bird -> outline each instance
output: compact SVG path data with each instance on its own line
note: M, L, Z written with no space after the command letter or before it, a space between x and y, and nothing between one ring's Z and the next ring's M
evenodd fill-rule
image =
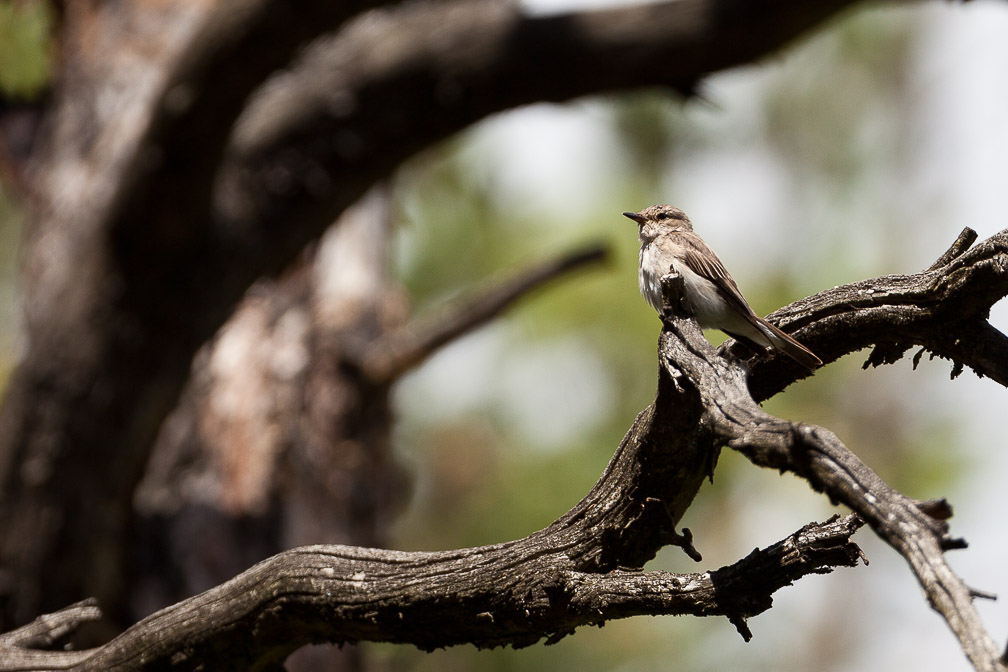
M654 205L639 212L621 213L638 224L641 247L639 255L639 289L645 300L661 314L663 309L661 278L672 270L683 278L684 300L700 327L718 329L758 351L776 349L811 371L822 365L821 359L793 338L755 313L716 254L693 229L692 222L682 210L672 205Z

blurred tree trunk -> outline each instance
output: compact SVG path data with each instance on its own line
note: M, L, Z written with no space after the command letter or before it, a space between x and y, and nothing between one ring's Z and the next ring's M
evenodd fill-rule
M345 363L345 351L377 337L406 317L402 294L387 273L389 229L386 192L379 190L345 215L343 225L303 253L281 277L256 283L231 320L192 362L192 353L214 327L198 305L179 305L178 296L201 293L199 272L189 275L207 235L168 213L137 221L144 235L137 239L116 228L115 215L137 141L145 134L159 88L179 65L180 49L203 30L209 9L200 3L138 3L121 6L68 4L60 28L61 72L42 128L24 165L11 166L30 186L25 203L32 217L23 248L27 354L10 382L0 418L0 564L0 631L85 595L97 596L108 619L83 641L103 640L146 614L220 582L284 548L311 543L384 544L383 528L407 486L389 455L388 385L373 385ZM360 664L349 650L340 656L356 670ZM161 427L188 378L182 401Z
M375 386L346 363L344 350L378 338L406 317L401 293L388 275L387 253L390 231L385 190L376 190L359 206L347 211L340 222L281 279L257 283L212 343L199 353L179 407L170 415L152 452L149 470L138 488L129 607L134 619L223 582L257 562L284 549L322 543L387 547L385 530L408 485L389 452L390 417L387 386ZM305 649L288 662L288 669L333 669L338 656L340 669L361 669L362 662L352 645L336 649Z
M109 601L109 613L118 624L129 620L129 546L134 488L146 465L147 449L186 378L193 343L169 323L190 318L177 306L127 305L129 293L107 215L123 175L122 165L143 130L143 111L201 13L193 2L160 7L145 2L119 12L82 2L66 6L58 45L59 75L26 168L20 167L31 186L24 199L30 218L23 245L22 300L27 351L10 381L0 416L0 505L4 511L0 550L4 571L2 622L7 626L30 619L33 612L64 602L69 595L95 594Z

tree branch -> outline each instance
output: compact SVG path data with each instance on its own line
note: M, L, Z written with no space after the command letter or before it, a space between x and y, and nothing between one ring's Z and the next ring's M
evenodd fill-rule
M668 316L660 347L662 361L673 378L691 381L704 399L705 416L726 443L758 465L796 474L807 480L813 488L850 507L907 560L932 606L948 623L974 667L979 670L1002 670L996 645L983 626L971 602L975 593L956 576L943 557L944 550L966 547L964 541L949 537L946 523L925 513L917 503L894 490L844 446L832 432L818 427L782 421L763 412L755 400L780 389L800 374L777 357L755 358L748 382L744 368L711 355L712 349L691 320ZM1007 339L987 324L985 318L990 306L1008 292L1008 231L1003 231L943 266L914 276L890 276L827 290L777 312L804 326L795 333L826 359L833 359L879 339L885 342L902 339L936 349L954 343L954 358L970 352L962 342L982 324L988 338L1003 349ZM990 362L974 357L970 363L995 379L1003 374L1004 362ZM722 351L734 352L730 343Z
M108 220L127 276L153 282L176 282L181 269L206 261L201 257L213 246L214 228L209 225L214 179L235 121L251 95L270 75L289 64L297 50L310 40L335 29L367 9L383 4L382 0L356 0L335 3L322 1L291 3L275 0L237 0L213 4L150 102L150 121L125 164ZM145 292L133 308L140 311L147 304Z
M704 578L625 573L619 567L641 567L661 545L683 539L674 529L709 470L718 446L725 444L748 456L755 464L796 473L832 499L848 505L907 560L934 608L946 619L976 669L1000 671L997 646L983 628L971 603L974 594L946 564L942 551L964 545L947 534L948 507L941 502L914 502L892 489L826 429L770 417L753 401L743 367L713 350L693 320L669 313L661 336L659 388L655 403L638 416L598 483L578 505L547 528L522 540L480 548L434 553L404 553L342 547L305 548L275 556L224 585L149 617L87 661L113 670L117 656L134 656L138 646L155 661L170 655L176 664L205 664L225 642L233 663L236 650L249 665L280 660L301 643L326 639L408 642L426 649L470 640L481 646L531 644L543 636L560 637L580 625L658 607L677 613L724 613L746 637L745 617L769 607L767 592L735 590L731 571L709 574L716 602L685 612L666 591L618 597L644 582L667 589L703 586ZM824 340L846 318L860 328L870 328L874 297L865 288L887 287L883 300L909 302L899 309L914 319L923 308L914 301L915 292L938 291L924 305L933 320L945 320L949 302L979 310L997 291L1004 235L1000 233L939 271L908 277L892 276L834 289L806 300L823 314L802 328ZM959 295L966 291L987 294L969 303ZM747 559L762 566L769 552ZM847 336L856 340L866 336L848 327ZM849 547L843 555L851 563L856 556ZM785 585L767 578L761 574L760 583ZM598 614L595 606L613 604Z
M539 534L508 544L436 553L392 551L335 546L316 546L291 550L270 558L223 585L152 615L103 647L85 652L24 654L44 656L50 666L58 655L69 661L62 669L142 670L159 669L170 661L174 670L253 667L281 661L291 650L312 642L382 641L412 644L427 650L464 642L486 647L508 644L523 647L544 638L555 642L581 625L599 625L608 620L646 614L726 615L737 621L770 609L774 592L809 574L826 573L839 566L855 566L863 555L850 538L862 523L854 515L809 525L777 543L720 570L699 574L615 570L604 574L576 569L566 556L561 536ZM39 669L28 666L10 667L4 658L0 670Z
M967 251L977 238L977 233L967 226L953 243L925 272L935 271L947 265ZM862 368L887 364L891 364L901 359L910 348L908 345L896 342L876 344ZM915 369L920 356L920 353L914 359Z
M947 264L915 275L889 275L829 289L780 309L769 316L828 362L870 346L885 346L872 352L867 365L895 362L910 346L922 346L938 355L968 366L981 376L985 376L1008 387L1008 339L986 321L991 306L1008 294L1008 230L1004 230L961 254ZM771 353L750 359L749 387L756 401L765 401L808 372ZM735 357L748 356L749 352L729 339L721 346L720 353ZM968 234L961 234L955 246Z
M599 620L589 620L589 624L600 624L612 618L640 615L727 615L733 622L759 614L771 607L773 593L810 573L828 573L838 566L854 567L864 557L860 549L848 539L863 523L856 515L850 514L842 518L836 515L824 523L812 523L766 549L757 549L741 560L713 572L686 575L667 572L635 572L615 571L605 575L579 574L570 576L571 603L581 614L599 616ZM753 636L746 630L743 636L748 642Z
M736 396L731 403L721 405L720 427L729 446L745 455L757 465L795 473L809 481L813 488L850 507L865 519L880 537L896 549L907 561L922 587L932 607L943 616L957 637L964 652L978 670L999 670L997 645L986 632L972 604L972 591L955 575L942 554L948 548L965 546L962 541L948 538L946 525L925 515L913 501L892 489L847 449L833 433L818 427L784 422L763 413L751 398L741 399ZM739 377L737 381L740 390L745 381Z
M607 254L606 248L592 246L539 264L523 271L520 275L484 290L476 295L446 306L435 314L418 319L386 335L369 346L361 358L360 365L368 379L374 384L388 384L422 362L438 348L494 318L519 299L561 275L588 264L604 261Z
M42 670L69 669L86 661L93 653L88 651L46 651L75 630L84 623L95 621L102 617L101 611L93 600L86 600L64 608L56 613L44 615L17 629L0 635L0 670Z

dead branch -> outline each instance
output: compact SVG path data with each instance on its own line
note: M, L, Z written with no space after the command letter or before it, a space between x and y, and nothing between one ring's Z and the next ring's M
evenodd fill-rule
M944 559L943 551L963 544L948 537L947 525L926 515L915 502L894 490L844 446L834 433L819 427L782 421L763 412L749 395L743 370L737 367L712 366L709 359L701 355L682 371L701 391L713 422L727 445L744 454L757 465L794 473L807 480L814 489L849 507L862 516L878 535L904 556L925 592L932 607L943 616L956 635L964 652L977 670L1001 670L997 660L999 652L993 640L985 630L973 605L971 591L955 574ZM680 333L695 347L703 347L701 334ZM671 337L663 339L662 350L682 347ZM685 363L681 357L676 359L678 366ZM691 321L686 328L697 331Z
M42 615L31 622L11 632L0 634L0 670L42 670L69 669L85 662L92 654L88 651L48 651L60 641L84 623L95 621L101 617L101 612L94 599L90 599L69 606L55 613Z
M730 566L700 574L677 574L669 572L591 571L567 556L561 527L507 544L435 553L393 551L336 546L303 547L276 555L216 588L152 615L103 647L81 653L20 652L17 668L0 661L0 670L35 670L59 664L60 669L133 671L163 668L171 661L172 669L256 669L270 661L279 662L294 649L312 642L382 641L413 644L426 650L466 642L485 648L505 644L525 646L545 638L554 642L583 625L599 625L608 620L642 614L724 615L738 621L770 609L774 592L809 574L826 573L839 566L855 566L862 555L850 537L862 524L854 515L809 525L766 549L758 550Z
M175 653L176 660L199 665L225 642L230 656L239 650L250 663L280 659L300 642L368 640L409 642L427 648L468 641L482 646L531 644L544 636L558 638L580 625L636 613L720 613L728 616L744 636L749 635L744 618L769 606L767 593L751 592L741 605L717 590L724 572L690 578L621 572L620 567L641 567L661 545L682 537L674 529L708 471L716 447L725 443L759 465L794 472L833 500L848 505L907 560L934 608L946 619L976 670L1001 671L998 648L983 628L972 605L973 592L949 569L942 552L964 544L948 535L949 507L940 501L917 503L892 489L826 429L770 417L753 401L744 369L732 359L719 356L691 319L669 314L661 337L659 390L654 404L640 414L597 484L577 506L546 529L518 541L473 549L417 554L343 547L305 548L275 556L224 585L165 610L136 625L88 661L105 669L137 669L112 666L118 655L135 655L137 645L156 659ZM939 271L912 276L949 292L926 306L933 320L944 319L943 301L955 301L971 282L990 281L991 267L999 267L1002 232ZM905 291L885 291L886 297L909 296L907 278L891 276L830 290L807 300L824 314L803 327L824 340L841 312L857 316L866 286L883 287L894 283ZM684 607L673 591L709 579L718 601L707 607ZM846 563L857 559L843 534ZM169 642L150 635L151 631L170 633ZM645 584L661 590L638 593Z
M945 516L931 517L917 503L892 489L843 445L833 433L818 427L782 421L763 412L755 401L791 382L777 369L754 359L750 380L740 368L712 361L694 323L679 319L668 324L660 347L667 365L697 386L710 420L727 444L760 466L796 473L816 490L850 507L907 560L932 606L948 623L974 667L979 670L1001 670L998 647L983 626L972 603L974 593L949 567L942 552L966 546L964 541L949 537ZM985 321L991 305L1008 293L1008 229L936 268L914 276L888 276L824 291L777 312L790 318L789 325L804 325L798 332L801 338L829 361L872 342L905 342L918 344L970 366L1004 385L1008 362L977 358L969 341L979 322L995 348L1007 348L1008 340ZM733 353L734 347L728 343L722 350ZM961 248L962 235L952 249Z
M911 347L921 346L941 357L963 364L1002 385L1008 385L1008 339L986 320L992 305L1008 294L1008 229L961 253L950 263L913 275L889 275L823 291L772 313L771 317L815 351L826 363L875 344L887 346L885 352L901 354ZM749 386L755 400L762 401L778 393L803 373L773 357L751 359ZM731 340L721 347L722 354L748 355ZM868 364L892 363L889 358L882 359L873 352Z
M933 271L943 267L947 265L967 251L978 238L978 233L967 227L962 230L957 238L947 250L930 266L926 270L926 272Z

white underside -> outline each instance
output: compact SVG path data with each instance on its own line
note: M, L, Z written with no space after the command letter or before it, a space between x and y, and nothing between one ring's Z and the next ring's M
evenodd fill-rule
M700 326L705 329L711 328L742 335L765 347L770 347L772 335L758 329L721 297L715 284L692 271L689 267L673 258L670 266L683 278L686 301ZM654 258L656 254L655 246L648 245L641 248L640 261L639 287L642 294L649 304L661 313L663 304L660 277L668 272L669 261ZM656 273L651 269L662 269L661 273Z

